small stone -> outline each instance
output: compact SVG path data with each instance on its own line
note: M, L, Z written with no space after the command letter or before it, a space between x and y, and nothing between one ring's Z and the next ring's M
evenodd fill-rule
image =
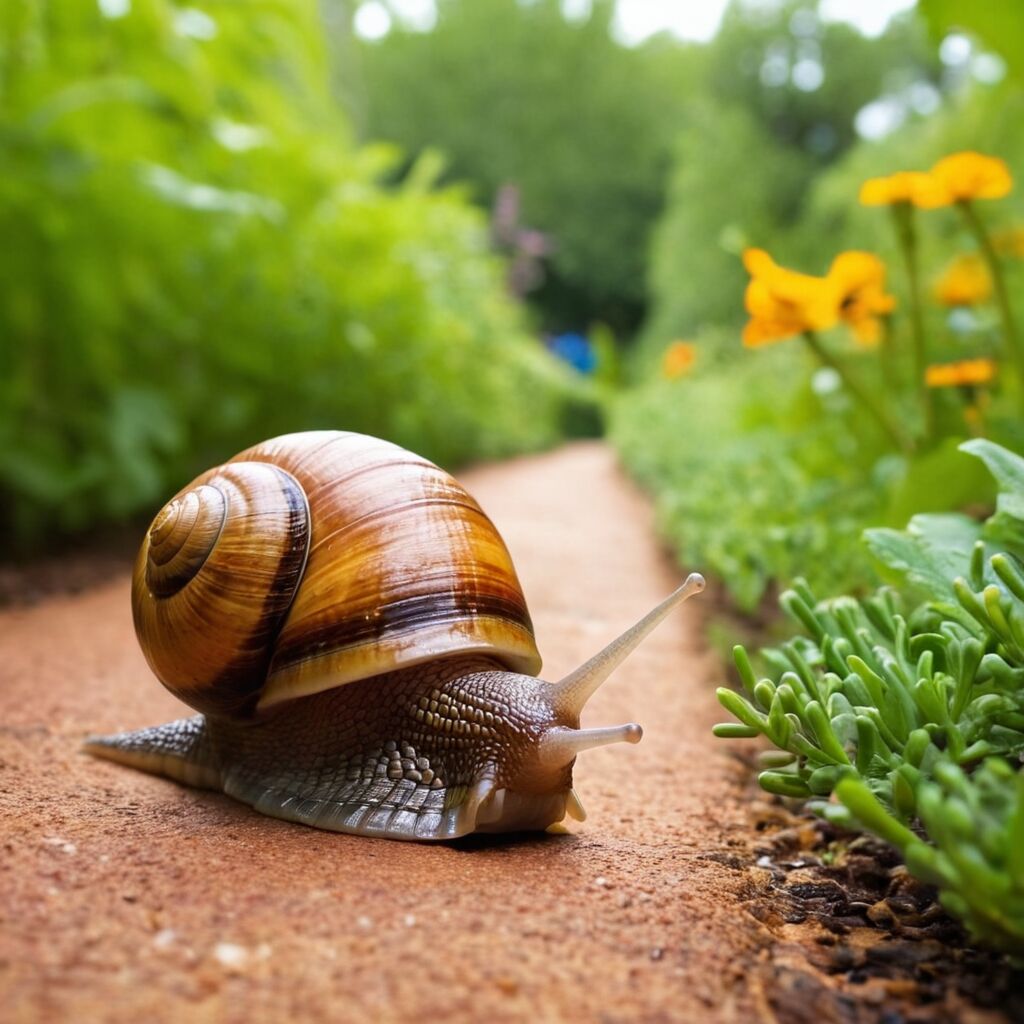
M519 987L518 982L513 978L506 975L495 977L495 985L502 994L509 996L517 994Z
M664 956L664 949L660 947L654 947L650 952L649 956L652 961L660 961Z
M373 927L373 922L371 918L365 915L357 916L356 922L357 926L363 929L369 929Z
M397 743L394 741L389 741L384 744L383 750L388 753L394 752L397 748Z
M154 947L160 950L165 950L170 948L176 940L177 936L176 932L172 929L168 928L163 928L156 933L152 939Z
M603 876L598 876L594 881L595 885L602 888L607 888L611 886L607 879Z
M225 968L232 971L240 970L246 966L250 955L248 950L244 947L233 943L221 942L214 945L213 954L216 960Z
M423 776L421 772L414 770L405 771L405 778L415 783L419 783L423 780Z
M75 855L77 852L77 846L72 842L61 837L54 836L44 838L43 842L48 845L56 848L68 855Z
M418 757L415 762L415 766L419 771L423 771L429 768L430 763L428 758L424 757Z
M403 921L405 926L410 928L416 926L416 919L415 915L411 914L405 914Z
M429 784L433 782L435 777L434 772L428 768L421 773L421 781L425 784Z
M401 747L401 754L403 758L415 758L415 751L410 745L406 744Z

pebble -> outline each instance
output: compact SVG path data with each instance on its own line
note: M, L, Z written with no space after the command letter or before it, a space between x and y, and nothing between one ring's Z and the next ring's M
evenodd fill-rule
M46 837L42 840L45 844L59 849L64 853L68 855L75 855L77 852L77 846L72 842L61 837L54 836L52 837Z
M242 946L232 943L222 942L216 944L213 949L213 954L216 960L225 968L231 970L239 970L245 967L249 959L249 950Z

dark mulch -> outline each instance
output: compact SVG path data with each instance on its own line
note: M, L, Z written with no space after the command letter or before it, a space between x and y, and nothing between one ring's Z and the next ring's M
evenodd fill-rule
M1024 1022L1024 970L1015 968L1005 956L974 946L963 928L938 903L936 889L912 879L893 848L872 838L844 832L815 817L793 811L761 794L752 803L757 839L753 845L748 909L778 940L766 947L761 981L764 1003L778 1022L909 1024L919 1022Z

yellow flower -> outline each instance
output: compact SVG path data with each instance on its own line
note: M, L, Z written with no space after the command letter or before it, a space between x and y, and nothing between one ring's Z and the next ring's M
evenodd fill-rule
M990 272L983 259L976 253L958 255L947 267L935 282L934 291L937 300L942 304L948 306L968 306L986 301L991 297L993 286Z
M878 257L870 253L859 251L846 251L837 256L830 267L826 280L836 290L839 316L850 328L856 340L865 347L878 344L881 334L880 317L891 313L895 307L895 298L885 292L885 266Z
M822 330L833 326L841 319L850 327L856 339L864 345L876 345L880 336L880 316L890 313L895 305L895 299L884 291L885 267L877 257L867 252L847 251L836 256L826 277L816 277L795 272L778 266L764 250L748 249L744 254L744 262L751 275L745 297L746 308L751 317L743 333L744 345L752 347L780 340L810 330Z
M886 177L871 178L864 182L860 189L859 200L862 205L871 206L905 203L926 207L937 195L941 196L941 188L932 176L924 172L912 172L899 172Z
M1004 197L1010 192L1013 184L1009 170L1004 160L969 151L949 155L938 161L928 173L938 187L925 196L917 205L933 208L976 199L992 199Z
M933 388L984 384L991 381L996 374L997 366L993 360L986 358L976 358L944 364L933 364L926 369L926 385Z
M839 315L834 287L824 278L798 273L779 266L763 249L747 249L743 255L743 262L751 277L745 293L745 306L751 318L743 331L743 343L750 348L784 339L811 330L825 329L834 325Z
M697 349L693 343L677 340L670 344L665 350L662 361L662 373L668 379L673 380L688 374L692 369L697 356Z

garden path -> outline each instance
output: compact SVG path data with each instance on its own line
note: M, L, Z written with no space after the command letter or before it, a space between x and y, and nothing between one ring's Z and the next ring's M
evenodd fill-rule
M0 983L7 1021L365 1021L418 1020L715 1021L774 1019L759 991L757 959L770 935L747 911L749 814L743 798L744 770L709 730L719 715L712 691L719 669L701 643L699 598L673 614L618 671L587 707L584 725L639 720L646 730L642 743L587 752L576 765L576 788L590 816L567 835L479 839L430 846L335 835L266 818L223 796L191 790L78 753L83 735L151 724L179 715L181 707L153 681L133 637L126 574L77 595L58 595L32 607L0 611ZM577 443L556 452L473 469L460 476L495 520L513 553L531 609L548 679L563 676L671 590L681 577L654 541L649 510L600 443Z

